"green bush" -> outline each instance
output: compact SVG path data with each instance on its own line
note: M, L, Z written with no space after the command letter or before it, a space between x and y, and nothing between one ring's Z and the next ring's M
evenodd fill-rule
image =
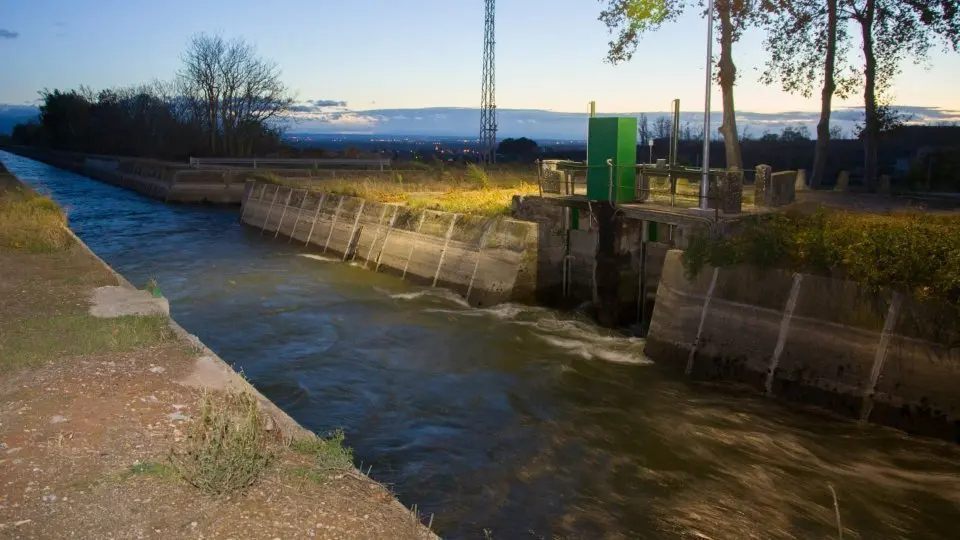
M741 264L835 277L863 283L875 290L897 290L910 293L921 301L936 299L960 309L960 216L934 215L915 212L878 215L847 212L828 212L822 209L812 215L786 214L755 216L743 220L731 235L721 236L702 231L695 233L682 259L688 275L695 276L706 265L721 267Z

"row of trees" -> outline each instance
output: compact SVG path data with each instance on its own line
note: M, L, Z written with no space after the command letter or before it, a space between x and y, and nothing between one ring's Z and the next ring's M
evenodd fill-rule
M638 119L638 141L641 146L646 146L649 140L668 139L672 137L673 131L673 120L666 116L660 116L651 122L645 113L641 113ZM783 127L779 133L768 130L757 136L746 126L739 131L739 141L749 140L786 141L811 140L811 136L809 130L805 125ZM677 129L678 139L682 141L703 141L703 125L686 120ZM831 126L829 132L830 139L844 139L847 135L841 126Z
M18 125L13 130L14 143L49 147L58 150L174 159L208 155L247 156L274 151L280 146L281 115L289 109L292 100L280 79L280 71L276 65L259 57L253 47L242 40L226 40L220 36L200 35L192 39L183 57L183 65L172 81L96 92L84 87L73 90L44 90L40 92L42 103L38 122Z
M778 84L787 92L810 96L820 87L821 109L811 181L814 186L822 184L830 136L830 119L833 96L845 97L861 88L864 100L864 124L860 135L864 144L864 180L869 190L876 186L879 138L885 122L892 114L888 106L890 85L906 59L923 60L935 44L960 49L960 0L714 0L720 47L716 78L722 93L723 121L719 129L724 141L727 167L742 167L735 113L734 88L738 76L732 49L746 28L761 28L767 32L766 47L770 54L760 81L769 84ZM616 37L610 43L607 61L619 64L631 58L642 35L674 20L696 3L692 0L600 0L606 4L599 17Z

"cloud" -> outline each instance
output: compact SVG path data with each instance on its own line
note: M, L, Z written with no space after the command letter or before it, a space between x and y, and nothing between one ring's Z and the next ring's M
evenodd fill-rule
M13 39L19 37L19 33L4 29L0 28L0 38Z
M318 100L307 101L317 107L347 107L347 101L327 100Z

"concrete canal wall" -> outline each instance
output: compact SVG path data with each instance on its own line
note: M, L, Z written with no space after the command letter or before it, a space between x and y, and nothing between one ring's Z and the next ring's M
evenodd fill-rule
M424 285L448 288L463 296L473 306L486 306L506 301L533 302L537 286L537 253L538 233L536 224L503 218L488 218L428 210L419 210L396 204L387 204L351 197L293 188L270 183L250 181L247 186L242 208L241 221L277 237L282 236L342 259L360 262L369 270L390 272Z
M166 202L193 203L239 204L243 195L244 183L249 173L245 171L197 170L185 164L142 159L107 156L97 156L16 146L3 148L10 152L84 175L106 183L134 191Z
M850 417L895 427L906 431L960 442L960 347L938 343L936 331L944 322L937 317L936 307L920 303L902 294L878 294L857 283L824 277L745 267L706 268L694 280L685 278L680 251L672 250L666 255L645 352L652 359L698 380L735 382L747 385L769 396L822 407Z

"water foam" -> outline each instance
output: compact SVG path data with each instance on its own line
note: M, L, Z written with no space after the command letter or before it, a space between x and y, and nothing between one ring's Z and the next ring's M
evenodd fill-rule
M587 340L564 338L547 335L538 335L542 340L549 344L586 360L599 360L612 363L634 365L647 365L652 364L651 360L647 358L631 343L629 348L599 346L598 343Z
M321 262L340 262L340 259L320 255L310 254L298 254L298 256L314 260Z
M466 300L454 293L445 289L425 289L423 290L415 291L404 293L400 293L390 294L389 297L393 299L406 300L414 300L422 298L435 298L448 301L463 307L470 307Z

